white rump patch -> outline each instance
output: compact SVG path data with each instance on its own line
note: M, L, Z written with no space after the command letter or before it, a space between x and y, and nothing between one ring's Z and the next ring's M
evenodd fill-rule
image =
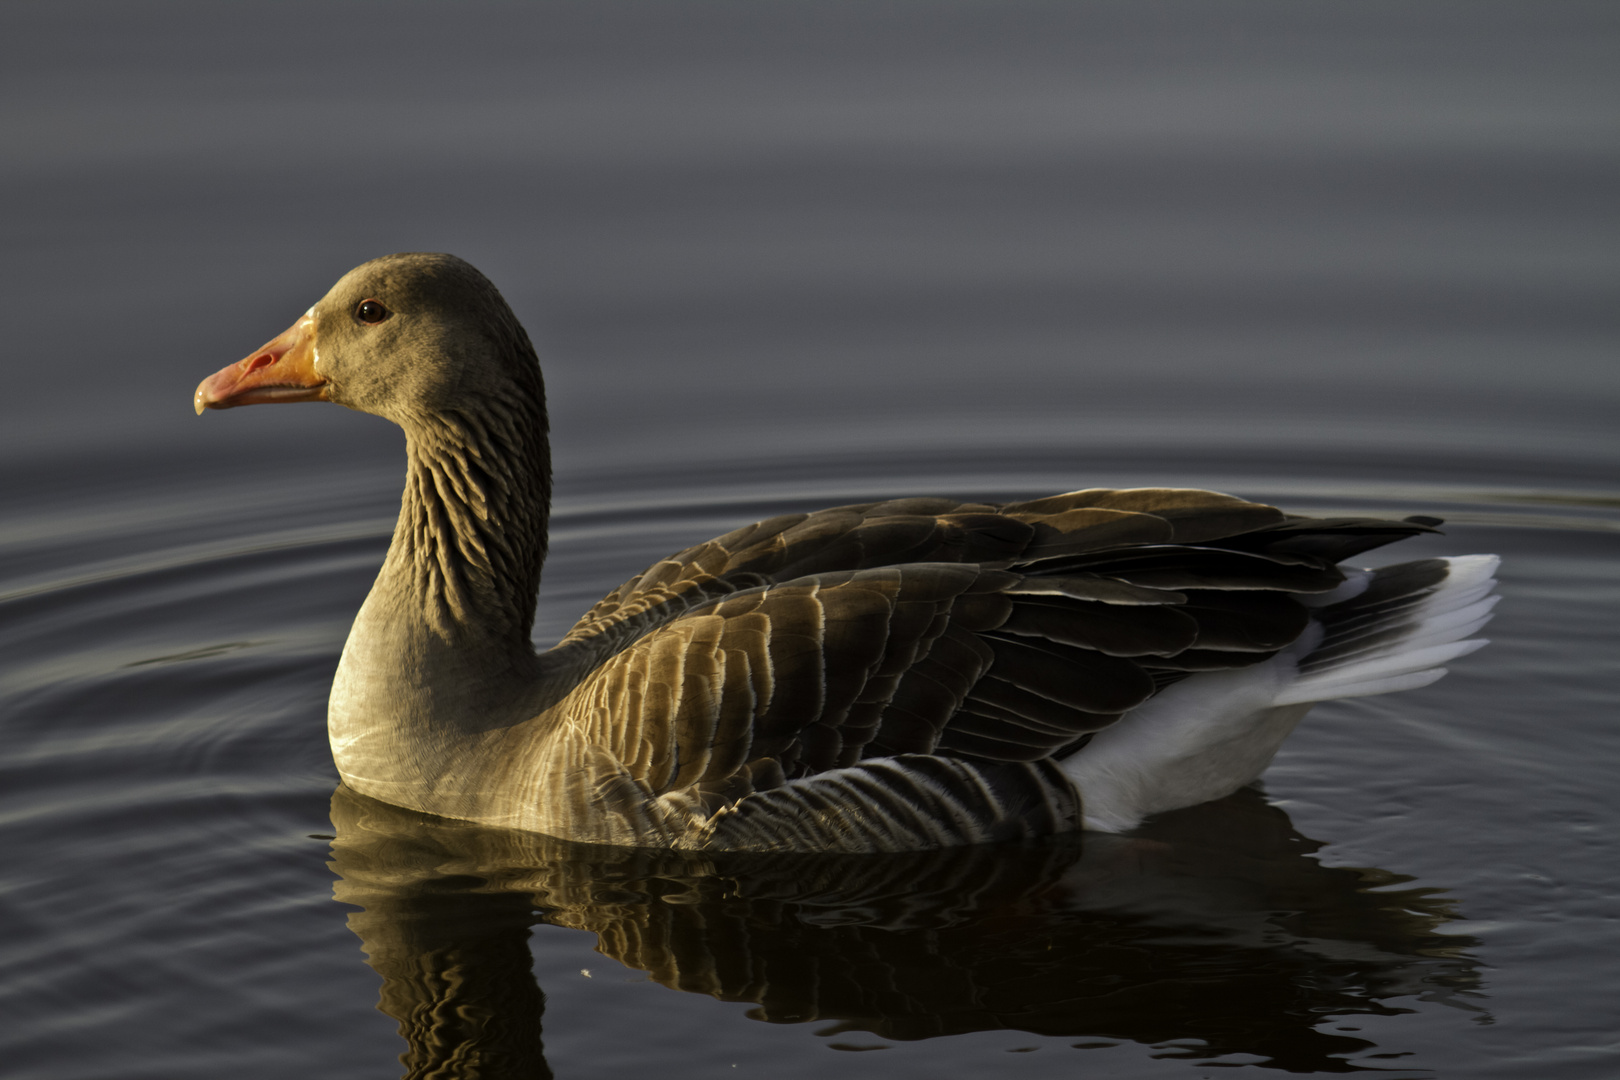
M1061 765L1080 790L1085 828L1113 832L1130 830L1150 815L1223 797L1259 776L1309 707L1319 701L1413 689L1429 685L1447 674L1443 664L1481 648L1487 640L1470 637L1487 622L1499 597L1491 595L1499 559L1491 554L1450 558L1447 578L1418 604L1391 617L1388 629L1404 631L1332 659L1305 665L1312 671L1301 677L1298 666L1323 642L1322 624L1312 625L1291 647L1255 667L1194 675L1170 686L1101 732ZM1349 570L1347 582L1326 596L1305 601L1314 609L1356 598L1372 584L1373 572Z

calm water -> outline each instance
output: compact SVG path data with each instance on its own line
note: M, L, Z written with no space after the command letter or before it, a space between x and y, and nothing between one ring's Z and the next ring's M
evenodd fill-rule
M1572 3L973 3L99 4L56 1L0 12L0 315L0 734L0 1058L17 1078L556 1077L1187 1077L1373 1070L1394 1077L1608 1077L1620 1074L1620 676L1620 200L1620 8ZM1221 488L1307 512L1441 513L1449 527L1386 558L1494 550L1505 557L1493 644L1431 689L1318 707L1257 789L1116 838L905 857L699 860L585 848L425 820L336 791L324 733L324 699L342 642L387 543L403 470L402 439L385 423L325 405L190 416L194 383L281 330L355 262L411 248L461 253L500 283L542 347L554 419L559 502L535 637L549 643L603 592L662 554L772 513L904 493L1012 499L1089 485L1184 484Z

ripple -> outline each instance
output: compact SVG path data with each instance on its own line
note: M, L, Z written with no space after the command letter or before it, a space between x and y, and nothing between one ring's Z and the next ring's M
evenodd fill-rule
M1415 1031L1445 1029L1444 1013L1497 1008L1503 980L1531 988L1556 977L1538 954L1597 932L1607 876L1596 868L1591 839L1620 828L1594 765L1620 751L1599 721L1620 704L1592 664L1612 646L1620 597L1620 498L1607 489L1314 475L1229 458L1194 472L1138 462L1088 470L1057 465L1044 453L865 460L801 457L656 470L604 468L562 479L535 635L544 645L608 588L666 553L771 514L922 492L1007 500L1096 482L1120 486L1178 483L1227 489L1299 512L1445 516L1450 534L1402 545L1417 552L1503 549L1508 596L1490 650L1432 689L1322 707L1285 750L1266 783L1295 823L1273 853L1234 854L1232 836L1176 839L1177 851L1211 853L1207 868L1141 872L1166 851L1154 841L1090 845L1082 862L1034 891L964 908L959 895L931 897L913 874L889 892L815 892L807 875L626 873L591 859L564 871L434 864L420 884L453 908L482 879L549 913L534 942L535 971L548 995L545 1047L569 1061L589 1052L597 1009L638 1014L665 1046L719 1024L745 1061L774 1052L777 1036L740 1032L743 1015L696 1013L637 995L671 985L699 1006L713 996L744 1003L773 1026L822 1022L803 1047L875 1046L834 1033L870 1032L902 1060L944 1068L972 1040L1009 1033L994 1051L1131 1045L1205 1064L1277 1061L1371 1067L1406 1045L1398 1027L1330 1038L1320 1018L1418 1012ZM45 1042L121 1033L101 1062L133 1051L173 1075L198 1075L214 1057L178 1046L244 1045L232 1032L251 1016L261 1075L272 1075L302 1038L364 1073L399 1052L387 1021L369 1019L374 990L327 890L328 798L335 780L324 738L324 701L343 639L380 561L394 521L345 496L314 500L292 485L227 508L179 499L124 538L74 517L28 531L30 550L62 553L0 582L0 722L9 750L0 764L0 831L18 867L0 883L0 895L27 933L0 956L19 976L0 991L30 1022L0 1045L17 1062L49 1059ZM1271 988L1214 1038L1204 1028L1224 1008L1215 997L1180 1013L1162 1003L1198 981ZM1525 877L1528 850L1576 869L1561 901ZM841 976L875 963L912 989L890 1001ZM1335 885L1315 902L1265 892L1277 874ZM1292 1026L1317 1057L1288 1057L1259 1032L1265 1024ZM1527 783L1536 795L1504 820L1499 793ZM946 972L976 988L967 1003L929 997L947 990ZM608 977L601 952L644 974L638 983ZM1551 680L1559 694L1529 710L1523 688ZM557 900L555 873L593 887ZM1473 972L1480 962L1497 970L1488 1000ZM1351 980L1332 995L1316 982L1326 970ZM365 907L369 914L412 900L399 892ZM1491 821L1484 853L1462 842ZM1023 1005L1004 997L1020 984L1040 991ZM1544 908L1562 917L1557 930L1533 921ZM549 934L571 925L588 945ZM1429 920L1403 939L1406 916ZM584 965L598 978L559 980Z

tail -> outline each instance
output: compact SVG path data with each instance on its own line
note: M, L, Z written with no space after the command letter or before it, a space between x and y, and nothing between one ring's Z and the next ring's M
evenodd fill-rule
M1471 638L1489 619L1499 596L1493 595L1498 556L1474 555L1411 562L1369 571L1350 571L1350 580L1332 592L1316 599L1315 621L1320 625L1321 640L1298 661L1298 677L1279 694L1273 704L1285 705L1378 694L1427 686L1447 674L1443 664L1485 646L1487 639Z
M1328 594L1301 599L1315 609L1312 624L1300 640L1272 659L1251 667L1195 674L1161 691L1062 762L1062 768L1082 792L1085 828L1114 832L1129 830L1153 814L1222 797L1260 775L1312 702L1410 689L1430 684L1445 675L1444 663L1482 647L1486 641L1468 637L1484 626L1498 598L1492 595L1498 557L1477 555L1411 562L1375 570L1346 570L1348 581Z

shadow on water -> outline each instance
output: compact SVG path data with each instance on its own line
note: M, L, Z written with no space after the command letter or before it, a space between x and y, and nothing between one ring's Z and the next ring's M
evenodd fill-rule
M771 1023L821 1022L898 1041L1008 1029L1049 1036L1105 1038L1157 1045L1177 1039L1176 1055L1197 1062L1244 1053L1291 1072L1377 1072L1393 1064L1366 1039L1320 1030L1329 1019L1408 1012L1396 999L1436 1001L1479 1012L1474 938L1444 932L1452 902L1384 870L1325 867L1311 856L1323 845L1296 832L1286 814L1253 790L1159 819L1127 838L1090 834L1055 842L879 856L699 855L597 847L434 819L372 801L339 787L332 802L336 899L360 908L349 920L382 982L380 1009L399 1021L406 1077L550 1077L540 1038L544 996L533 976L529 926L540 922L594 932L599 952L669 988L756 1005L747 1015Z

